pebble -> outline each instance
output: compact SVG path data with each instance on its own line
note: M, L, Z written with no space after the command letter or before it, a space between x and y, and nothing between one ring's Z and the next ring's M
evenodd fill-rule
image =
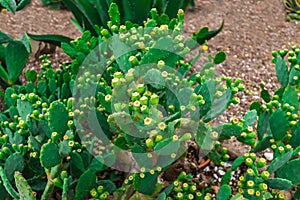
M269 161L272 161L273 159L273 153L269 153L268 152L264 153L265 158Z
M222 176L226 175L224 174L226 173L222 170L218 170L218 174Z

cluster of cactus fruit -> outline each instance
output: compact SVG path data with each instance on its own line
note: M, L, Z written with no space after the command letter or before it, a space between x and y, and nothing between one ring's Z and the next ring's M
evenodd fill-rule
M6 109L0 115L0 192L3 198L26 199L48 199L55 195L59 195L61 199L82 199L89 197L96 199L107 199L113 196L119 196L125 199L145 197L160 199L216 199L220 200L245 198L250 199L284 199L282 190L289 190L300 185L299 160L300 144L299 140L300 128L298 113L299 101L300 49L295 46L291 51L279 50L273 53L273 61L276 66L277 77L282 86L272 96L262 83L261 94L263 102L258 101L251 104L250 111L241 119L233 118L231 123L213 126L211 122L224 112L230 105L239 103L239 98L235 95L245 89L240 79L233 79L225 76L217 77L214 65L222 63L226 55L221 51L214 56L208 55L207 61L199 72L191 72L192 66L207 48L206 44L199 49L196 45L203 45L203 39L214 35L206 29L201 30L191 39L186 40L182 33L184 14L180 9L177 18L170 19L160 16L155 9L151 9L151 17L141 26L128 22L122 26L117 5L112 3L109 12L110 20L106 29L102 27L96 27L100 37L93 36L88 32L84 32L82 36L69 44L63 43L62 48L74 60L69 64L64 63L54 70L47 56L41 56L42 64L40 73L30 70L26 72L27 83L23 85L15 85L5 90L5 101ZM200 168L196 174L181 173L173 183L158 183L159 178L177 160L187 156L187 146L189 140L194 140L206 157L226 171L217 185L210 183L203 185ZM251 147L250 151L234 160L229 156L226 148L222 147L222 142L233 137ZM268 164L264 158L257 158L256 153L270 148L275 158ZM233 172L244 168L235 189L230 187ZM185 60L187 54L194 49L198 50L196 57L189 61ZM295 199L300 198L300 189L293 194ZM231 162L231 167L224 165Z

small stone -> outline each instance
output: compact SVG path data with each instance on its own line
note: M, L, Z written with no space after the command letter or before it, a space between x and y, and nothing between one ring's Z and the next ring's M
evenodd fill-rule
M226 173L222 170L218 170L218 174L222 176L226 175L224 174Z
M264 153L265 158L269 161L272 161L273 159L273 153L269 153L268 152Z
M214 173L213 176L216 180L217 179L220 177L216 176L218 175Z

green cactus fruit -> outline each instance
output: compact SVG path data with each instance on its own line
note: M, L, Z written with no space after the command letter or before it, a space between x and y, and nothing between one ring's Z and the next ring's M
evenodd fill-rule
M136 190L141 193L146 195L150 195L154 192L158 176L158 173L153 173L148 172L144 173L136 173L134 176L134 180L133 185L135 189Z
M10 196L16 199L20 199L19 195L15 190L8 179L7 180L7 176L6 176L4 171L2 167L0 165L0 176L2 180L3 185L8 193L9 193Z
M275 172L275 177L278 178L286 179L292 181L293 185L297 185L300 184L300 160L294 160L290 161L284 165Z
M280 108L273 113L272 114L270 118L270 128L272 132L274 139L278 141L279 140L286 134L286 132L288 129L289 122L288 121L285 117L285 115L284 113Z
M61 158L59 152L58 146L56 144L52 143L47 143L42 146L40 156L40 161L43 167L49 169L57 165L61 162Z
M95 186L96 182L96 174L90 170L87 170L82 174L78 180L77 186L76 187L75 200L80 200L84 198L90 191Z
M216 197L216 200L226 200L230 198L231 194L231 189L229 185L222 185L220 188Z
M286 163L289 161L292 156L293 152L294 151L290 151L280 156L275 158L270 164L268 167L267 171L271 174L280 168Z
M52 131L53 132L57 132L61 137L65 134L68 129L68 122L69 118L67 109L66 109L65 105L60 102L54 102L50 105L49 112L49 125Z
M293 187L293 183L289 180L280 178L270 178L266 180L265 179L265 183L269 186L268 187L275 189L282 190L288 190L292 188Z
M14 175L15 181L16 182L16 186L18 190L20 196L20 200L35 200L35 192L34 194L31 188L28 184L26 180L22 175L20 172L16 171Z
M14 178L14 172L17 171L23 171L25 164L25 162L23 156L22 157L21 153L15 153L11 155L10 155L5 162L4 167L5 174L10 182L13 182Z

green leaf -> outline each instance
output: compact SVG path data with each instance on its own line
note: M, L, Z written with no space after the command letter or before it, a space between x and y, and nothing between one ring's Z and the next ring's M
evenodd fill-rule
M217 53L214 59L214 63L216 64L220 64L225 61L226 57L226 56L225 52L221 51Z
M275 172L275 177L285 179L292 181L293 184L296 185L300 184L300 160L293 160L291 161L290 161L282 167Z
M73 39L70 38L62 35L48 34L43 35L29 34L28 32L28 36L34 40L39 41L40 41L55 45L55 46L59 46L60 47L62 42L67 43L69 44Z
M229 138L233 136L236 137L240 136L240 135L242 131L242 127L237 125L231 124L224 124L218 127L218 129L220 129L219 133L221 138L222 137Z
M29 56L29 54L26 48L22 42L20 41L10 41L7 47L6 56L5 62L7 67L9 78L9 80L13 83L17 81L23 70L23 68L24 68Z
M31 0L21 0L17 5L17 7L16 11L18 11L22 9L31 2L29 1Z
M8 180L11 182L14 180L14 175L15 171L23 171L23 170L25 166L25 161L21 153L15 153L11 155L6 159L4 166L4 171L6 175Z
M295 110L294 109L294 113L297 113L298 111L299 106L298 93L295 87L296 86L287 86L285 89L284 94L283 92L282 103L283 106L286 102L287 103L291 106L294 106Z
M28 53L31 53L31 47L30 40L27 34L25 33L23 36L21 41L26 49Z
M289 161L292 156L293 152L294 151L290 151L284 154L279 157L276 157L270 164L267 170L271 174L280 168L286 163Z
M226 200L230 198L231 193L231 189L229 185L222 185L220 188L216 197L216 200Z
M0 31L0 44L5 43L6 43L12 40L12 38L8 35L3 32Z
M277 57L276 62L276 73L278 80L282 85L284 87L286 87L288 83L289 79L289 74L288 69L286 63L286 61L281 57Z
M88 193L89 195L90 190L95 186L96 182L96 174L90 170L87 170L81 175L76 186L75 200L80 200L84 199L84 198Z
M262 140L263 137L267 131L269 124L269 114L266 112L264 112L260 114L257 127L257 131L258 139L261 140Z
M244 117L245 122L244 124L244 128L249 127L247 126L251 126L256 122L257 118L257 112L256 110L252 110L248 112L247 112Z
M136 190L141 193L146 195L150 195L153 194L154 191L156 186L158 175L158 173L154 173L153 175L148 172L142 174L144 174L144 176L142 179L139 173L136 173L134 176L133 187L134 185L135 190Z
M239 156L241 157L236 158L232 164L232 170L236 170L240 165L242 165L245 159L244 160L244 156Z
M43 167L49 169L57 165L61 162L61 158L59 154L59 149L57 145L53 143L47 143L42 146L40 157L40 160Z
M211 31L208 32L208 34L207 32L203 38L203 32L202 34L198 33L203 29L199 29L201 30L196 34L194 32L193 37L193 39L197 41L199 45L201 45L205 43L207 41L213 37L215 37L223 28L224 24L224 20L223 20L221 25L218 29Z
M69 128L68 127L68 123L69 119L68 112L65 106L65 105L60 102L54 102L50 105L49 112L49 125L53 132L56 132L62 137Z
M231 98L231 90L229 89L227 89L220 98L219 98L215 101L214 102L211 108L204 118L203 120L207 122L217 117L225 111L227 107L230 102Z
M173 0L169 1L167 1L167 6L165 12L171 19L174 18L176 18L178 11L181 7L182 7L183 3L184 0L179 0L173 1L175 0L171 1Z
M270 120L270 128L272 132L273 136L275 140L280 140L286 133L286 132L288 129L289 122L288 121L285 117L285 116L284 112L280 109L278 109L271 115Z
M14 0L0 0L0 4L2 5L8 10L14 13L15 13L17 8L16 1Z
M8 82L9 76L8 74L1 64L0 65L0 78L7 82Z
M22 120L27 121L27 116L30 115L31 111L32 111L32 107L31 103L30 103L27 101L23 101L20 99L18 99L17 102L17 106L18 112L20 115L22 119Z
M99 185L103 186L103 190L111 194L116 190L116 187L114 183L110 180L101 180L97 182L98 187Z
M265 179L265 183L269 186L268 187L275 189L282 190L288 190L292 188L293 187L293 183L290 181L285 179L277 178L270 178L266 180Z

